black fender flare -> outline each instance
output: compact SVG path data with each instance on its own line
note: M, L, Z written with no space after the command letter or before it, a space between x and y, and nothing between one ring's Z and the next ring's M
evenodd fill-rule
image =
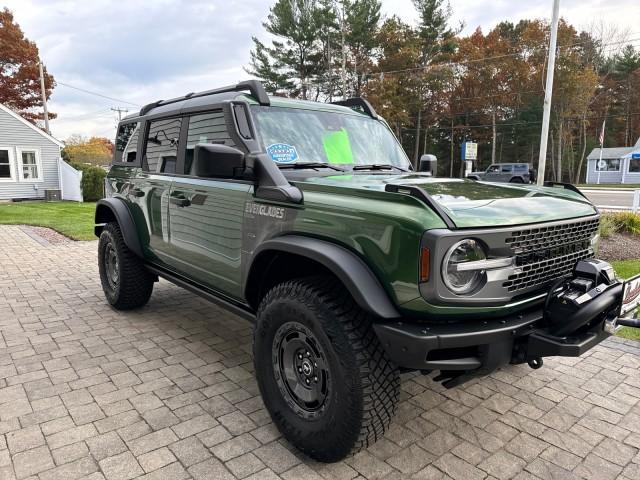
M286 235L263 242L254 252L252 264L250 265L247 278L250 278L254 266L253 262L265 251L277 251L299 255L319 263L328 269L343 283L358 305L366 311L384 319L393 319L401 316L376 276L362 259L348 249L330 242L314 238L296 235Z
M138 256L143 259L143 250L132 214L124 201L116 197L100 199L96 205L94 234L99 237L103 229L105 224L109 222L114 216L120 227L126 246Z

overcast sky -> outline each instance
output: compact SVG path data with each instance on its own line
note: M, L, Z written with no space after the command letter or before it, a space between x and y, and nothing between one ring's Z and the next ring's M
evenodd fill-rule
M46 65L59 83L51 98L49 109L59 114L57 119L51 122L52 134L58 138L65 139L72 134L114 137L117 115L110 108L123 107L133 111L148 102L224 85L248 78L242 67L248 63L252 35L264 36L262 25L273 0L136 0L118 1L96 0L4 0L0 4L9 7L28 38L36 42ZM464 21L464 33L469 33L479 26L486 30L503 20L517 21L522 18L550 18L552 0L451 0L455 22ZM629 30L629 39L640 39L640 0L561 0L561 15L577 27L586 27L596 19ZM416 21L411 0L383 0L383 13L388 16L395 14L409 22ZM71 87L85 89L111 98L88 94Z

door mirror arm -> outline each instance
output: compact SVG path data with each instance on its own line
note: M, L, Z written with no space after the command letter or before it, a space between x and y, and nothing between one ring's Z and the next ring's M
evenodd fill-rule
M255 197L271 200L301 204L303 200L302 192L298 187L291 185L274 162L265 153L249 153L246 158L245 178L248 174L253 177L255 184Z

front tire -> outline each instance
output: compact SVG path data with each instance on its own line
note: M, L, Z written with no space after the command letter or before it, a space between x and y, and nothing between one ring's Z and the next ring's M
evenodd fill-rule
M99 239L98 250L98 256L99 270L102 287L106 298L110 305L119 310L129 310L144 306L148 301L152 293L155 277L145 268L143 262L125 244L119 225L113 222L105 225Z
M368 446L383 436L395 411L400 385L398 370L387 357L372 328L370 315L360 309L342 285L330 278L322 277L311 277L289 281L278 285L268 292L259 307L254 335L254 362L258 384L266 407L283 436L303 452L318 461L335 462Z

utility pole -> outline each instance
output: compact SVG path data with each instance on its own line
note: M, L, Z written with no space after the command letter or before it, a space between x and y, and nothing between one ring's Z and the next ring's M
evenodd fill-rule
M49 120L48 113L46 96L45 83L43 69L43 65L41 61L39 63L39 71L40 77L41 91L43 107L44 115L45 129L46 133L50 135Z
M559 21L559 6L560 0L554 0L553 7L550 37L549 53L547 69L545 93L543 112L543 119L540 144L537 185L541 186L544 184L548 137L550 117L552 94L554 75L556 52L558 23Z
M122 114L125 113L125 114L128 113L129 110L128 109L124 109L120 107L113 108L113 106L110 110L118 113L118 121L120 122L122 118Z

